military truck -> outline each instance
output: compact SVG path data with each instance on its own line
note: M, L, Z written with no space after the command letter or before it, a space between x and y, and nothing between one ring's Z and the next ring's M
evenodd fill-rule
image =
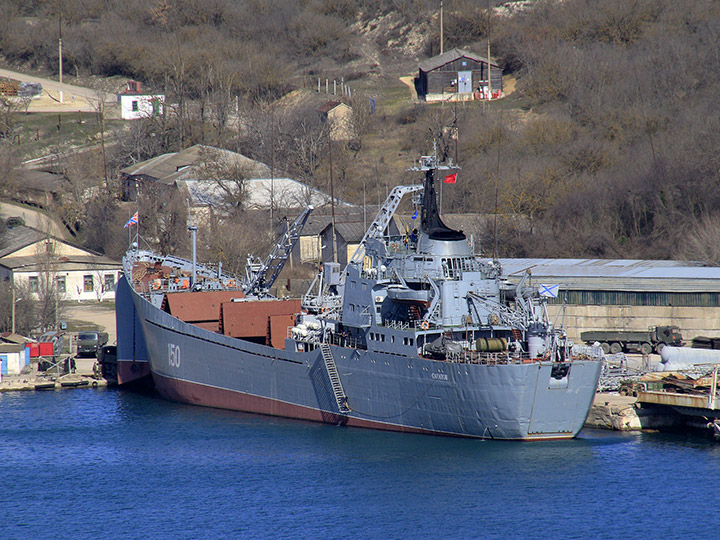
M581 340L589 345L599 342L604 352L615 354L621 352L640 352L644 354L650 354L653 350L659 354L666 345L683 346L683 340L680 329L676 326L654 326L645 331L610 330L606 331L587 331L581 333Z
M97 357L100 350L108 341L108 334L103 332L87 331L78 332L77 341L77 356L80 357L82 356Z

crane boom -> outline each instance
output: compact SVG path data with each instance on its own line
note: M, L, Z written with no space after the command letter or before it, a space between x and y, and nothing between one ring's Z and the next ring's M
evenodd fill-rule
M310 214L315 208L309 204L304 210L286 230L284 234L267 257L262 263L256 262L249 256L246 268L246 278L243 284L243 291L246 296L255 296L259 297L268 296L270 290L288 259L292 250L297 242Z

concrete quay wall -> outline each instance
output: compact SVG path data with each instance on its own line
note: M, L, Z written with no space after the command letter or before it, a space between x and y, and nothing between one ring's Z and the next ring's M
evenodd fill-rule
M581 332L589 330L646 330L652 326L675 325L679 327L686 343L696 336L720 336L720 308L714 307L641 306L601 305L569 305L565 307L564 324L570 338L579 342ZM557 325L561 323L563 307L558 304L548 305L548 312L552 321Z

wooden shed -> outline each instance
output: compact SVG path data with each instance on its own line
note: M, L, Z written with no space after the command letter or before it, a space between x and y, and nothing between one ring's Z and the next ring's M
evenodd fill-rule
M415 87L419 99L427 101L488 99L488 66L489 64L491 99L502 97L502 70L497 64L487 59L460 49L454 49L419 63L419 73L415 81Z

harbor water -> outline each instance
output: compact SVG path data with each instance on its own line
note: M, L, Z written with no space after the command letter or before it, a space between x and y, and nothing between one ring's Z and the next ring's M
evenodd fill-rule
M687 435L583 430L577 440L531 443L486 441L382 432L309 423L170 403L152 395L118 390L88 390L0 393L0 477L4 491L0 539L52 538L193 539L206 538L370 539L474 538L717 538L716 504L720 489L715 481L720 469L720 444Z

